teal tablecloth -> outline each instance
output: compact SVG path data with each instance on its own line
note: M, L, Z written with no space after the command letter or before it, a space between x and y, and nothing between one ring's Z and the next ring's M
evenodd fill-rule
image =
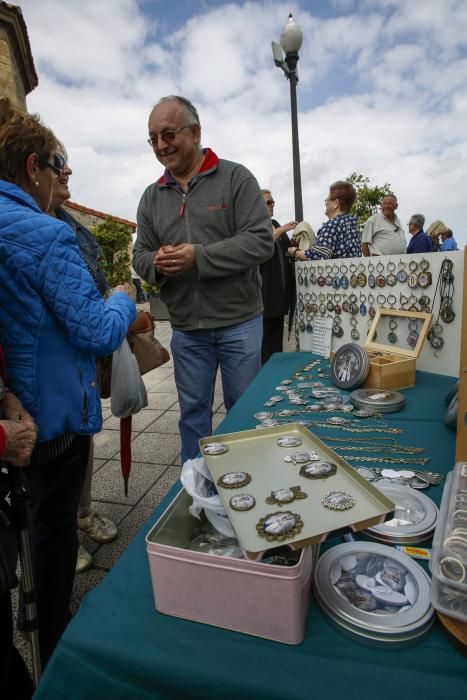
M176 493L177 485L166 498L100 585L87 595L56 650L36 692L35 698L47 700L86 698L90 700L157 700L222 698L252 700L353 700L368 697L384 700L430 700L466 698L466 661L437 622L426 638L415 647L397 650L367 648L348 639L332 627L313 599L309 615L307 635L302 645L291 646L162 615L155 611L144 538L147 532ZM452 385L453 379L426 373L417 373L417 386L404 391L408 404L402 412L388 416L388 421L404 429L398 439L406 444L425 445L432 460L430 466L433 470L447 472L454 466L455 434L443 425L444 397ZM275 392L274 387L310 360L310 353L287 353L273 356L224 421L217 432L230 432L254 427L253 413L263 409L263 402ZM442 487L430 487L429 495L439 503Z

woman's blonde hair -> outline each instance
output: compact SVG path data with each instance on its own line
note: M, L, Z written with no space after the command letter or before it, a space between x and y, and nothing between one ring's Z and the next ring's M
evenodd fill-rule
M52 131L42 123L39 115L20 112L13 107L8 98L0 98L0 178L16 184L22 183L26 176L26 160L31 153L37 154L40 169L44 169L51 154L57 147L57 139Z

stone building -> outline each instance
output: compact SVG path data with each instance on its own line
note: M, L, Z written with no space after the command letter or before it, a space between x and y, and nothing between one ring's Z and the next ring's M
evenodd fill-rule
M136 231L136 223L119 217L86 207L71 201L67 201L64 205L68 212L83 225L90 228L102 223L110 216L117 222L129 226L133 235Z
M7 96L15 107L23 111L27 111L26 102L26 97L38 84L38 78L35 68L26 25L20 7L0 0L0 96Z

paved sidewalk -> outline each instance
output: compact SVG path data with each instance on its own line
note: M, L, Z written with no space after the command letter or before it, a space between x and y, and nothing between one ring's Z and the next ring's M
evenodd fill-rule
M145 375L144 379L148 395L148 406L132 418L132 463L128 497L124 496L124 487L120 466L119 420L112 416L110 409L110 399L102 401L104 422L102 432L95 436L94 474L92 487L93 509L117 522L118 532L116 540L109 544L100 545L79 531L79 540L93 555L93 567L87 571L76 575L72 603L72 611L76 612L83 596L100 582L179 477L181 469L180 440L178 428L179 410L172 360L161 367ZM225 416L220 378L216 384L214 406L213 431ZM171 330L169 321L157 321L155 335L165 347L170 348ZM29 646L16 634L15 642L30 664ZM284 350L295 351L294 337L287 343L287 334L284 330ZM137 306L148 311L149 304Z

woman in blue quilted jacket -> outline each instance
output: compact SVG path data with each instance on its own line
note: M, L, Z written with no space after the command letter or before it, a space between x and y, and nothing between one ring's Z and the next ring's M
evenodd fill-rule
M89 453L90 436L102 428L102 414L96 376L96 356L108 356L119 346L136 314L133 301L119 287L105 302L99 293L92 277L80 254L75 235L68 225L43 213L50 204L53 182L60 174L64 164L56 137L36 116L15 112L6 98L1 98L0 105L0 335L10 373L10 387L37 424L38 441L25 472L32 491L30 532L34 580L38 607L41 662L46 663L70 618L69 608L77 554L76 515Z

